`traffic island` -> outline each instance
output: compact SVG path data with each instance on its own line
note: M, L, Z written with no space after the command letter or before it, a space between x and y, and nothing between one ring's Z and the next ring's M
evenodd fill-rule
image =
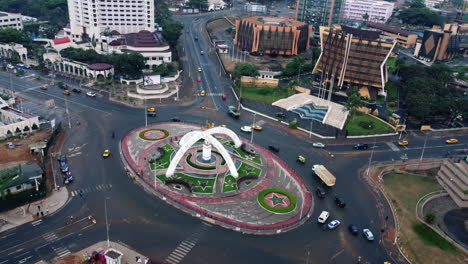
M122 157L128 168L128 173L132 176L148 191L170 204L183 211L210 223L244 233L270 235L285 232L296 228L305 223L312 216L313 202L311 194L298 175L275 155L251 142L240 138L232 131L222 126L208 129L188 124L178 123L162 123L146 127L137 128L125 136L121 142ZM156 133L149 135L150 130Z

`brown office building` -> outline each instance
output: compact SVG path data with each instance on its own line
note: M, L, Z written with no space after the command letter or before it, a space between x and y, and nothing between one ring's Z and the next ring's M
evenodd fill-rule
M288 18L282 17L270 17L255 16L237 20L236 21L236 35L233 43L243 50L249 51L250 53L259 54L286 55L296 55L308 49L310 44L309 36L312 30L312 27L302 22Z
M399 45L405 48L411 48L415 46L417 41L418 35L415 33L400 29L401 28L389 26L383 23L367 22L367 27L376 29L381 31L382 34L388 36L393 37L397 40L397 45Z
M390 37L381 35L381 31L371 30L365 30L342 25L334 28L326 27L320 27L320 40L322 49L321 54L315 67L313 72L321 74L322 85L328 84L331 89L344 89L356 86L360 88L361 95L375 98L377 94L387 96L384 88L388 78L386 62L396 44L395 39Z

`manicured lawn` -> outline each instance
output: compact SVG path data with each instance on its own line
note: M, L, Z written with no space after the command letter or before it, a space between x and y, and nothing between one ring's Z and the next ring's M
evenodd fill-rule
M241 96L242 98L258 102L270 104L278 100L289 97L295 93L294 90L283 88L284 89L274 88L249 87L243 87ZM240 95L240 91L238 89L236 94Z
M413 263L438 263L442 264L457 263L465 263L463 259L463 254L458 250L447 244L448 242L433 231L419 222L415 216L415 210L417 201L426 194L443 188L437 182L434 177L429 177L407 174L390 173L383 176L384 181L383 185L393 206L396 210L397 217L400 225L399 243Z
M239 169L238 168L239 178L245 176L260 176L261 170L261 169L250 165L245 163L242 163Z
M223 187L223 192L229 192L237 190L237 181L233 176L229 175L224 178Z
M363 135L368 135L383 134L396 132L390 126L383 122L377 119L363 113L355 111L348 117L345 127L346 130L348 130L348 135L352 136ZM363 127L359 124L371 124L372 127L369 129Z
M174 178L179 179L181 179L187 182L192 184L194 193L212 193L214 189L214 185L216 181L214 178L201 178L188 175L181 173L176 173L174 177ZM157 175L156 177L160 180L164 182L168 179L165 175Z
M255 156L253 157L244 152L241 148L236 148L233 141L229 141L222 144L230 148L234 149L235 153L236 151L238 155L245 159L251 160L253 162L259 164L261 164L261 160L259 156Z
M155 162L150 163L150 169L152 170L164 168L168 168L170 164L170 158L172 154L174 151L173 147L169 144L166 144L161 147L165 150L165 153L163 157Z

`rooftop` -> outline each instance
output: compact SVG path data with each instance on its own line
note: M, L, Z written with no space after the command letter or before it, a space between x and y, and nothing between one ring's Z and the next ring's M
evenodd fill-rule
M52 40L53 44L56 45L67 43L71 42L69 38L70 37L61 37L63 38L59 38Z
M152 32L144 30L137 33L132 33L121 35L121 38L112 41L108 44L112 46L117 46L124 45L136 47L163 47L168 45L163 38L158 32Z
M402 36L406 36L406 37L412 34L416 34L411 32L403 30L397 27L388 26L388 25L380 23L368 22L367 25L372 28L378 29L383 31L401 35Z
M12 113L25 119L29 119L35 117L37 117L36 116L29 113L20 111L14 108L7 106L6 107L2 107L1 110L4 111L11 113Z
M88 68L91 70L98 71L102 71L111 69L113 66L109 64L105 63L96 63L88 65Z
M35 163L29 165L21 166L17 166L5 169L0 171L0 189L4 190L11 187L30 181L32 177L42 176L43 172L41 168Z
M307 24L287 17L278 17L258 16L247 17L241 20L245 21L259 25L264 26L271 26L290 27L297 27L302 26Z

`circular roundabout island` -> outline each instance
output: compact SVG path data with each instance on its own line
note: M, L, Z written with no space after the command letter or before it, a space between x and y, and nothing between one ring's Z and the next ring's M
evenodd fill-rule
M230 129L223 127L206 128L182 123L162 123L136 129L127 134L121 141L122 157L127 167L127 174L135 179L140 185L171 205L206 222L244 233L269 235L282 233L296 228L305 223L312 214L313 203L311 194L298 175L279 158L261 147L239 137Z

